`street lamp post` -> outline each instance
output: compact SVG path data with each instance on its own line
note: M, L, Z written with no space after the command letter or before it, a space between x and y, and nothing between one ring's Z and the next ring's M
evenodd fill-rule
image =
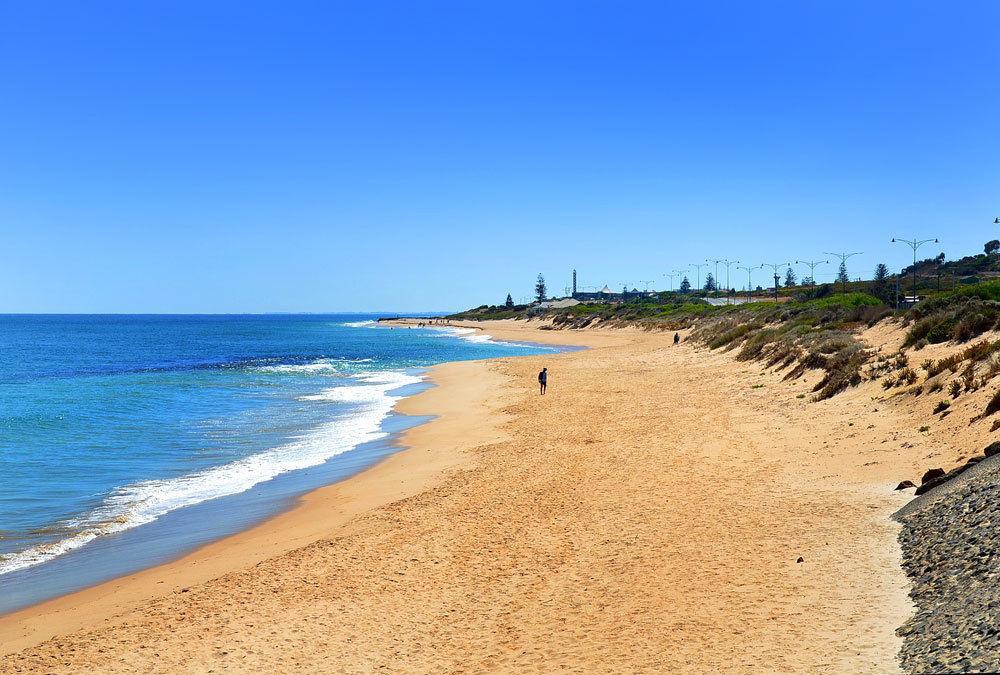
M815 269L818 265L823 264L829 264L829 261L825 260L809 261L802 261L796 260L795 264L804 264L810 267L810 276L812 288L816 286L815 277Z
M672 274L682 279L686 277L686 270L680 270L674 269L676 270L672 270ZM678 292L680 289L680 284L683 282L678 282Z
M676 272L673 272L669 273L664 273L663 276L668 278L669 280L670 285L669 286L669 290L673 291L673 280L676 275Z
M726 285L727 289L730 288L730 283L729 270L731 265L737 264L741 261L737 260L727 260L729 259L721 261L726 265L727 281Z
M726 266L726 304L729 305L729 289L731 288L731 284L729 282L729 267L732 265L736 265L740 260L723 260L722 264Z
M780 278L778 271L779 267L786 267L789 263L786 262L782 263L763 263L760 268L769 267L773 269L774 287L774 294L776 303L778 299L778 286Z
M747 271L748 275L747 294L747 301L752 303L752 278L751 280L752 271L758 267L742 266L738 266L737 269L743 270Z
M699 264L690 264L689 267L694 267L697 272L697 285L696 287L699 292L701 290L700 275L700 269L705 266L707 266L707 263L703 263Z
M846 293L846 285L848 280L846 273L846 260L853 256L862 254L864 252L838 253L825 252L823 254L840 258L841 262L844 267L845 272L845 276L842 282L842 292Z
M890 243L903 243L909 245L911 248L913 253L912 276L912 294L913 302L916 303L916 260L917 250L922 244L933 242L937 244L939 240L936 238L931 238L923 240L910 240L893 238Z
M713 263L715 267L714 283L717 292L719 285L718 273L718 269L719 263L724 262L724 259L706 259L706 262Z

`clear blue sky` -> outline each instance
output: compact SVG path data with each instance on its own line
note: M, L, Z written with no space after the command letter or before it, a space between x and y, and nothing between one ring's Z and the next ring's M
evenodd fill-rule
M220 312L451 309L528 295L538 271L560 290L576 266L582 285L636 284L711 256L773 263L842 249L866 252L850 262L853 277L884 261L896 270L910 260L909 249L888 244L890 236L941 237L941 245L920 252L958 257L1000 234L1000 116L1000 2L511 2L48 2L5 0L0 15L0 311Z

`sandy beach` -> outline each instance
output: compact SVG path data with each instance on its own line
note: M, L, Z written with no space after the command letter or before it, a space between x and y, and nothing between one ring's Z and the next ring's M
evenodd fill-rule
M894 632L911 612L890 514L907 500L891 488L926 464L911 418L877 402L866 386L817 404L807 400L815 375L789 383L755 365L685 343L671 346L672 334L624 330L553 331L522 322L495 322L477 326L497 338L589 346L587 350L551 355L446 364L431 369L436 387L402 402L401 412L438 416L403 435L405 450L352 479L310 493L293 509L249 531L221 540L170 563L0 618L3 672L418 671L431 672L570 669L591 671L893 672L900 643ZM538 396L534 375L543 364L551 370L548 395ZM913 441L906 453L885 439Z

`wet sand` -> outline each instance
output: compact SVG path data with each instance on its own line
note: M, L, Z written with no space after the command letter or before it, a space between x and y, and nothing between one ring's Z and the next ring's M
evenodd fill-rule
M307 494L299 506L247 532L216 542L177 561L0 618L1 670L133 672L282 671L362 671L549 670L560 667L588 670L893 671L899 643L893 632L910 613L891 515L906 499L890 490L912 460L875 442L903 429L892 411L872 405L870 391L857 389L820 404L798 396L809 391L812 378L790 383L725 355L669 343L673 335L626 330L547 331L525 323L495 322L485 327L496 338L591 346L587 351L437 366L430 373L437 387L402 402L401 412L440 416L402 437L407 449L354 478ZM534 376L543 364L550 368L549 393L539 397Z

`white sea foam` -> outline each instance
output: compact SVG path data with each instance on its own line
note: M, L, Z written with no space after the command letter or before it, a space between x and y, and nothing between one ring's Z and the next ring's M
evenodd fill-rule
M497 340L488 334L473 328L442 326L435 326L430 329L437 332L440 337L456 337L474 343L485 343L512 347L549 349L538 345L531 345Z
M254 369L258 372L280 374L336 374L343 373L348 364L370 362L371 358L361 359L320 359L306 364L282 364L267 366L261 366Z
M365 327L370 327L377 326L379 322L372 320L364 320L366 321L346 322L339 324L345 327L352 327L356 328Z
M335 387L305 399L312 400L337 401L355 404L348 415L325 424L284 445L223 465L169 479L145 481L123 487L108 497L98 509L75 521L62 524L80 531L70 537L0 557L0 575L39 564L84 545L100 536L124 531L153 521L174 510L224 496L240 493L284 473L317 465L364 443L384 438L387 434L381 430L381 424L401 397L388 393L403 386L420 382L421 377L397 371L382 371L355 375L358 385Z

